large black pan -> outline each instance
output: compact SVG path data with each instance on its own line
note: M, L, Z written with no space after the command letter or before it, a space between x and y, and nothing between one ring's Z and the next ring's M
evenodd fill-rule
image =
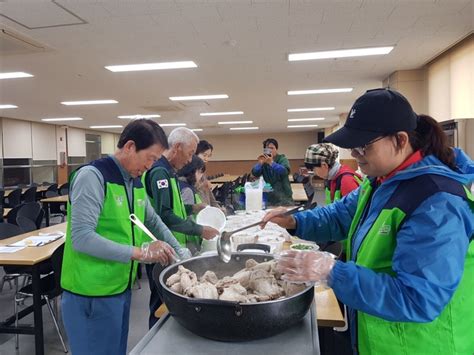
M233 253L230 263L224 263L220 261L218 256L199 256L171 265L160 273L159 268L155 268L153 276L161 296L169 311L181 325L196 334L211 339L223 341L244 341L268 337L276 334L290 327L300 321L305 315L309 309L314 297L314 286L309 286L301 292L290 297L278 300L248 304L225 301L189 298L172 291L167 287L165 282L170 276L178 271L178 266L181 265L194 272L200 277L208 270L214 271L219 278L232 275L245 267L245 261L251 258L259 262L264 262L274 258L270 255L254 253Z

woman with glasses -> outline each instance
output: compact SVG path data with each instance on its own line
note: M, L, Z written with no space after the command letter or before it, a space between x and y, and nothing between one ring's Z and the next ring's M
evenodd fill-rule
M387 89L375 89L367 92L356 100L343 127L325 139L340 147L350 149L362 172L368 176L359 189L329 206L299 213L289 217L281 217L282 210L270 211L263 220L271 221L289 229L302 238L315 241L340 240L348 238L347 262L335 261L327 253L289 251L278 260L278 268L288 280L322 282L332 287L339 300L348 306L352 344L355 351L361 354L474 354L474 337L472 332L474 321L474 200L467 187L474 179L474 163L463 151L449 147L443 132L435 120L428 116L415 114L406 98L395 91Z

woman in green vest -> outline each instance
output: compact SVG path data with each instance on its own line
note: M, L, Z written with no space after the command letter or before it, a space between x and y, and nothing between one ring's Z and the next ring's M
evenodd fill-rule
M474 354L474 211L474 201L468 186L474 181L474 163L463 151L449 147L444 134L435 120L428 116L415 114L406 98L395 91L387 89L369 90L354 103L344 127L325 139L340 147L350 149L362 172L368 176L358 190L343 199L325 207L299 213L292 217L279 217L280 211L272 211L263 219L293 230L296 235L309 240L320 241L350 239L346 262L336 261L326 252L288 252L279 259L278 267L287 280L323 282L332 287L338 299L349 307L350 331L354 350L361 354L455 354L470 355Z

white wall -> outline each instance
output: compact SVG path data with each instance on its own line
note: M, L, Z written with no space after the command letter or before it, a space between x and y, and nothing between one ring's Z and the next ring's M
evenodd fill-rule
M263 150L262 142L268 138L275 138L279 144L279 153L284 154L290 159L303 159L308 146L317 142L317 131L313 130L309 132L277 133L278 134L249 134L227 135L217 135L215 136L200 134L198 138L208 140L214 147L212 161L255 160L257 156L261 154Z
M32 151L34 160L56 160L56 144L52 144L52 142L56 142L56 131L54 127L50 125L32 122L31 124L32 138Z
M3 118L3 138L4 158L32 158L32 139L31 122L27 121L15 120Z
M68 156L73 157L86 157L85 130L71 127L68 127L67 132L67 144Z

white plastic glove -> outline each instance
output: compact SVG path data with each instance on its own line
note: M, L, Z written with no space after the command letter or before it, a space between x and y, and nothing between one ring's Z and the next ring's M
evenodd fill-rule
M289 250L281 253L277 258L277 270L283 274L282 279L292 282L314 282L318 284L326 285L331 271L336 262L333 254L327 252L313 251L303 251Z
M173 262L176 258L176 254L173 249L170 245L162 241L155 241L148 243L143 243L141 247L141 254L140 261L147 263L152 263L157 262L164 266L168 265Z
M188 259L192 257L192 255L191 251L187 248L180 248L177 252L178 255L181 260L183 260Z

